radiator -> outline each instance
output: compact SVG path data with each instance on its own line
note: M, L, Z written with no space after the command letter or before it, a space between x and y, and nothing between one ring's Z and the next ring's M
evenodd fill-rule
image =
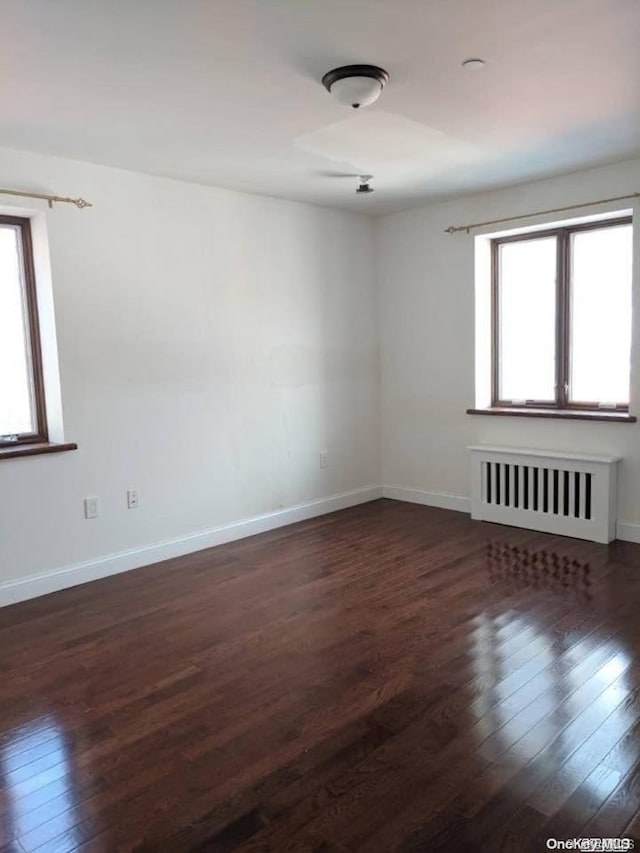
M469 447L471 458L471 518L605 543L612 541L616 534L617 457L487 446Z

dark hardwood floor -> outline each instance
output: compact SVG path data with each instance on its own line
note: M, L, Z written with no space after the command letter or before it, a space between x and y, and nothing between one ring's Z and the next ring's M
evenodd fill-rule
M0 610L0 852L239 851L434 851L547 850L546 838L640 836L640 546L618 543L610 547L470 521L467 516L388 500L359 507Z

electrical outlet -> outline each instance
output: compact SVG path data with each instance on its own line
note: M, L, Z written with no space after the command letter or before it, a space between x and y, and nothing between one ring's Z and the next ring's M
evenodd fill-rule
M327 468L329 463L328 462L328 452L327 450L324 450L320 451L320 468Z
M99 501L97 497L89 497L84 499L84 513L85 519L93 519L99 517Z
M139 498L138 491L134 489L129 489L127 492L127 505L129 509L137 508L139 505Z

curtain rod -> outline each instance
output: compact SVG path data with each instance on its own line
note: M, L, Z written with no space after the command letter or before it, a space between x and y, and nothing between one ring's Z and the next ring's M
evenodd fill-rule
M67 203L72 204L81 209L92 206L92 204L81 198L73 198L32 192L12 190L13 189L0 188L0 194L47 200L49 208L52 208L54 203Z
M600 204L630 199L640 197L640 193L636 192L630 194L562 207L555 208L517 216L513 216L466 225L458 226L449 226L444 232L451 234L461 232L469 233L472 229L514 221L543 215L568 211Z

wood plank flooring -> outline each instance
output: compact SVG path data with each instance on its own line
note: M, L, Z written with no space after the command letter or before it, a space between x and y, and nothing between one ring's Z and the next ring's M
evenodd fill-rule
M316 852L545 850L547 838L640 836L640 546L621 543L605 546L470 521L466 515L383 500L0 610L0 853L156 851Z

